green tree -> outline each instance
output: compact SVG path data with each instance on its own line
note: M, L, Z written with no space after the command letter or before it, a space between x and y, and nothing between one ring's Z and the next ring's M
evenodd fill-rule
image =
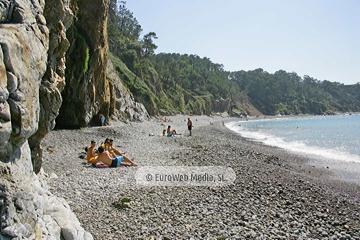
M155 32L149 32L148 34L144 35L142 42L142 47L146 58L154 54L154 52L157 48L158 47L154 44L153 39L157 39L159 37L157 37Z
M142 31L142 29L136 18L134 17L132 12L126 7L126 1L121 1L119 7L119 9L117 15L117 23L116 23L119 29L123 34L126 37L132 40L138 40Z

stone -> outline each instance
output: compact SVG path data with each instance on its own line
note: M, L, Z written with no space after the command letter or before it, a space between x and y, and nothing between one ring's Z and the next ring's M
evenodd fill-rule
M38 14L36 18L37 18L38 23L42 25L46 25L46 21L45 17L41 14Z
M6 102L4 103L0 103L0 118L3 122L7 122L11 121L11 117L10 108L9 104Z
M4 61L0 61L0 103L5 103L9 95L9 92L7 88L7 79L5 66L3 62ZM2 60L2 56L0 56L0 60L1 58ZM1 45L0 47L0 52L1 50ZM1 51L0 55L3 53Z
M7 81L7 88L9 93L11 94L15 92L18 87L18 79L12 72L8 72L6 73Z
M5 23L10 21L12 12L13 12L14 4L13 2L9 1L2 1L0 5L0 23Z
M29 4L28 1L24 0L16 0L15 3L14 9L12 13L11 22L18 23L31 23L29 24L36 22L35 18L36 14L36 10L40 10L41 9L36 9L36 6L32 5Z

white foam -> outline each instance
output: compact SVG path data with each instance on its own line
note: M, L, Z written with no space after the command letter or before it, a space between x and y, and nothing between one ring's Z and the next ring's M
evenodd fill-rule
M333 149L329 149L313 146L308 146L305 142L299 141L285 142L282 138L278 137L258 131L252 132L254 131L247 131L244 127L239 126L239 122L231 122L224 125L227 126L226 127L235 132L246 138L252 139L252 140L264 143L265 144L271 146L279 147L292 152L310 156L315 156L322 159L329 159L341 161L352 162L360 163L360 156L358 155L352 154L345 152Z

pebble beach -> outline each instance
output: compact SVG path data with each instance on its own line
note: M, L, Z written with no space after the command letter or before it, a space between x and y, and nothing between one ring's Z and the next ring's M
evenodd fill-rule
M162 122L156 119L138 123L126 123L113 122L108 126L74 130L55 130L46 135L42 142L43 154L43 168L46 175L46 182L50 191L57 196L65 199L81 223L84 229L92 234L95 239L263 239L360 239L360 184L344 181L331 171L331 167L315 166L307 158L286 152L280 149L249 141L223 126L223 122L236 120L231 118L200 116L190 116L194 126L193 133L190 137L185 123L189 116L178 115L166 117L173 122ZM137 183L136 174L144 166L194 167L203 166L224 166L232 169L236 175L235 182L225 186L145 186ZM114 147L124 152L139 165L132 167L104 168L95 168L79 156L93 139L98 146L107 138L114 139ZM162 137L161 132L169 125L183 135L176 137Z

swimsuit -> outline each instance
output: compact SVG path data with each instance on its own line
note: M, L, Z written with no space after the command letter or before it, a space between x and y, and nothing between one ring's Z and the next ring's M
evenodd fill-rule
M120 166L123 159L123 156L117 156L117 157L112 159L112 162L110 167L116 167Z

